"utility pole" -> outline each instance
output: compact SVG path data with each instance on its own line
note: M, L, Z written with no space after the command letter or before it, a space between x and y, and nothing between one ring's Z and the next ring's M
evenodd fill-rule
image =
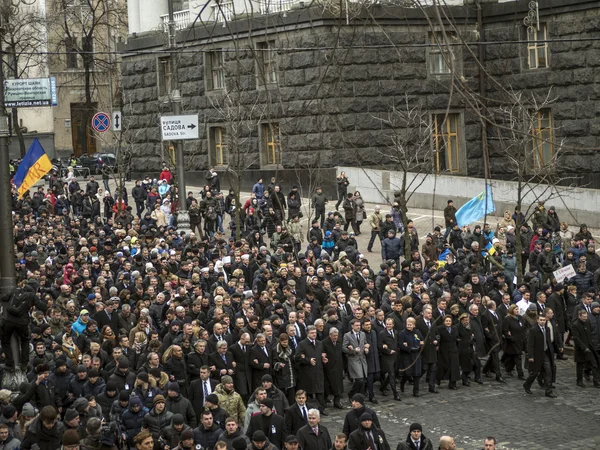
M172 73L171 80L171 90L170 95L173 113L175 115L181 115L181 104L182 100L178 85L178 77L176 53L177 48L176 35L177 30L174 18L174 11L173 0L168 0L169 26L169 40L168 45L170 53L171 69ZM179 195L179 210L177 216L177 227L179 231L185 231L187 235L190 232L189 215L187 211L185 178L185 174L183 144L182 140L175 141L176 149L176 177Z
M10 161L9 154L9 118L5 108L4 81L4 66L3 62L4 50L2 46L5 22L7 17L6 4L6 0L2 0L0 15L0 129L0 191L0 242L2 242L0 253L0 294L8 293L16 287L16 278L13 229L12 212L12 202L9 165Z

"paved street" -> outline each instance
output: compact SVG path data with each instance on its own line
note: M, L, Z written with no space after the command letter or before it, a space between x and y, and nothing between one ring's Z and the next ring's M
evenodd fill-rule
M402 402L391 401L391 393L386 399L378 395L379 405L366 404L376 411L391 448L395 449L398 443L406 439L410 422L420 422L425 435L433 440L435 450L440 436L447 434L454 437L458 447L467 450L483 449L483 438L491 434L497 438L499 449L512 450L562 449L595 450L600 449L600 433L594 425L600 416L600 389L594 389L591 382L587 383L588 387L584 389L575 387L575 364L570 356L568 361L558 361L557 390L558 399L546 398L542 390L535 383L533 388L534 396L525 395L522 386L523 382L516 378L508 378L505 385L484 378L485 384L481 386L475 383L468 387L458 384L458 391L447 390L447 382L439 388L440 394L429 394L422 378L421 388L422 397L412 398L412 387L407 385L406 394L401 394ZM332 434L341 432L345 411L327 408L328 416L323 418L323 422ZM346 381L345 392L349 390L350 384ZM348 405L347 396L343 405ZM379 395L377 383L375 391Z

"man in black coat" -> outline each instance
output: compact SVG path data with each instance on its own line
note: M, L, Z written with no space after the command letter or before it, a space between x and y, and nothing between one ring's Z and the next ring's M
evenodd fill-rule
M256 415L251 418L246 434L251 439L255 431L263 431L268 438L270 442L279 448L283 448L283 442L286 436L285 431L285 422L283 417L273 412L273 401L269 398L265 398L260 405L261 414Z
M360 426L360 418L364 412L369 414L376 427L380 427L378 418L376 412L369 408L364 406L365 402L365 397L361 394L356 394L351 398L352 408L345 416L343 427L343 433L348 436Z
M325 408L325 401L324 397L325 387L325 380L323 368L324 363L323 358L323 346L322 342L316 340L317 334L317 329L313 326L307 327L307 338L299 343L296 349L294 358L298 368L298 388L304 390L309 394L315 394L321 411Z
M230 351L236 364L233 377L234 384L236 392L238 392L246 404L251 391L251 376L252 374L249 363L250 341L250 335L247 333L242 333L238 341L229 348Z
M348 449L353 450L391 450L384 433L384 432L373 424L373 419L369 413L363 413L360 418L360 423L358 428L350 434L348 442Z
M387 390L388 385L391 386L395 401L399 399L399 397L396 386L395 368L398 360L398 348L399 346L398 335L394 327L394 320L388 317L385 322L386 329L380 332L378 336L378 347L381 358L381 375L385 377L380 388L382 395L387 395L386 388Z
M577 386L584 387L583 381L584 369L591 370L593 377L594 387L600 388L600 376L598 366L598 355L593 346L591 324L588 319L588 312L583 309L578 312L578 319L572 324L571 331L573 336L574 342L577 382Z
M99 329L108 324L113 331L116 336L118 334L119 326L119 319L118 314L116 311L116 306L113 300L108 300L105 304L105 308L101 311L94 315L93 319L97 322Z
M296 402L285 411L285 435L296 435L298 430L308 423L308 406L306 403L307 397L306 392L302 390L298 390L295 396Z
M342 343L339 337L339 330L334 327L329 329L329 336L323 340L323 350L326 355L326 359L323 363L325 379L325 396L334 395L334 407L338 409L342 409L341 398L343 394L343 360Z
M545 395L551 398L556 398L556 396L552 391L552 365L554 357L554 351L551 340L549 331L546 326L546 317L539 315L537 321L537 325L534 325L529 331L527 341L527 356L529 363L528 367L529 375L523 386L527 394L532 395L531 386L538 375L542 374L544 379Z
M496 306L494 301L489 300L487 304L487 310L481 315L481 321L486 341L486 349L488 353L488 359L483 368L483 372L486 377L491 377L490 370L494 371L496 377L496 381L503 383L506 382L502 376L499 358L499 353L501 348L502 330L502 325L500 317L496 312Z
M437 324L433 322L432 312L432 308L429 304L423 307L422 316L417 319L416 323L416 327L424 338L425 343L421 354L422 370L426 375L426 380L429 386L429 392L438 393L436 386L437 358L437 350L438 344L437 331Z
M320 424L320 415L319 411L315 409L311 409L308 413L308 424L300 429L297 434L297 438L301 448L309 450L328 450L332 448L332 441L328 429Z
M252 388L253 390L262 385L262 377L267 374L271 374L272 352L268 347L265 335L261 333L259 333L256 338L256 344L250 349L249 360L249 364L252 371Z

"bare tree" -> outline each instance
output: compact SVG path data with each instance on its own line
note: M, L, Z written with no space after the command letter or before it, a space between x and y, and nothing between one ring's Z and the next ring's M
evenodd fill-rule
M0 43L4 49L3 56L4 60L5 78L19 79L24 77L29 78L37 70L41 73L46 61L46 57L40 49L46 48L45 18L40 13L37 5L28 3L22 1L13 2L3 2L0 11L2 23L2 28L0 36ZM17 136L19 143L21 157L25 156L26 151L22 128L20 124L18 108L13 107L11 113L12 129Z
M382 155L394 169L400 172L401 180L399 185L393 185L395 201L399 204L405 231L407 229L408 219L408 203L413 195L433 171L437 157L444 157L446 143L442 142L437 146L439 154L433 153L431 145L431 136L434 125L429 119L429 115L423 108L422 103L405 96L402 104L390 106L390 111L382 117L377 117L381 122L389 143L387 147L381 150ZM410 260L410 234L404 233L404 246L406 259Z
M535 213L538 202L544 202L561 196L571 188L568 178L557 176L557 164L561 155L565 152L565 140L556 141L552 135L551 117L548 112L549 108L556 99L552 97L550 89L543 95L528 94L521 92L510 91L504 100L491 110L495 134L490 135L490 148L492 160L496 157L504 166L510 180L516 182L515 210L523 214L516 214L516 225L515 229L516 239L516 255L523 255L523 250L521 240L522 217L528 222ZM517 257L517 271L519 280L524 269L521 258Z

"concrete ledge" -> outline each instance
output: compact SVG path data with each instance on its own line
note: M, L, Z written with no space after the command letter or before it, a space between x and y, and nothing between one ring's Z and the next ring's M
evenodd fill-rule
M538 185L524 198L523 207L524 212L539 199L546 200L546 207L554 206L560 219L571 225L585 223L592 228L600 228L600 196L598 191L593 189L556 187L545 185ZM485 189L484 179L445 175L427 176L416 174L409 174L409 180L416 180L413 184L416 188L408 203L409 207L423 209L442 210L446 207L448 199L453 199L457 209ZM394 193L401 184L402 176L400 172L371 169L365 169L358 167L337 167L337 173L345 170L350 182L349 188L359 190L366 202L388 204L393 203ZM505 209L513 212L517 195L517 182L491 179L491 183L496 209L495 216L501 217Z

